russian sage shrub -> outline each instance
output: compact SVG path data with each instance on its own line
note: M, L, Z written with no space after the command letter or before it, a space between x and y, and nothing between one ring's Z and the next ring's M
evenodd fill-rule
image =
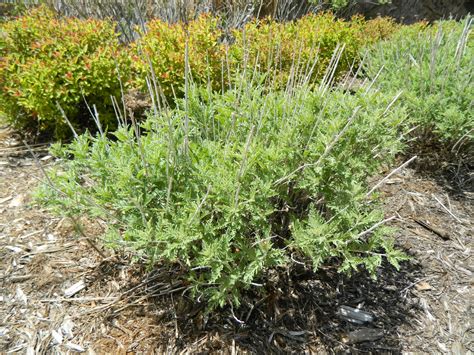
M471 35L472 16L462 22L450 21L441 21L429 27L425 24L403 27L388 40L376 43L367 53L366 70L371 78L378 76L376 85L385 92L394 94L400 91L401 95L399 102L407 109L412 124L420 127L416 132L424 138L435 138L438 142L449 145L464 137L472 141L474 125L473 107L474 87L473 75L474 65L474 46Z
M177 108L151 116L138 127L122 127L114 133L115 139L84 134L69 145L55 147L54 153L63 160L48 174L54 187L45 183L37 197L59 213L72 216L87 215L107 220L108 230L104 240L112 247L132 250L153 263L157 261L180 264L194 296L207 301L210 308L239 304L242 291L262 282L266 269L290 265L297 260L317 270L325 261L337 259L341 271L368 270L374 275L384 256L396 266L405 256L395 249L381 210L367 188L366 178L374 174L400 150L401 146L398 137L406 114L399 109L387 108L393 98L370 90L350 95L340 91L311 91L304 87L285 92L272 91L244 81L222 95L191 86L187 102L178 102Z

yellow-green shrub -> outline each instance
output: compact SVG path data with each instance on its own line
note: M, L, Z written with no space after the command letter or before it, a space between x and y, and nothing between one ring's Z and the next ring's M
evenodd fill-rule
M20 128L31 128L54 134L58 137L68 134L68 129L57 107L58 102L73 124L83 129L93 123L84 104L83 95L90 104L97 104L103 123L108 123L112 111L110 96L121 96L118 70L124 86L129 85L147 92L146 76L150 74L150 64L166 98L172 103L175 95L179 97L183 96L185 76L185 49L188 42L190 73L195 83L208 85L214 90L221 89L223 84L227 88L235 73L247 66L250 72L257 63L259 71L268 71L268 77L276 83L276 87L282 87L293 73L297 76L307 73L318 58L310 81L317 82L324 76L338 43L345 46L335 75L345 72L353 63L357 64L359 50L365 45L390 35L397 27L392 21L384 19L368 21L356 16L352 21L339 20L331 13L310 15L293 22L280 23L271 20L251 21L242 29L226 33L221 29L217 18L205 15L187 23L168 24L160 20L153 20L147 23L147 30L141 38L126 48L120 46L112 22L92 19L57 18L55 14L44 7L39 7L28 14L1 25L0 52L0 107L7 115L11 123ZM130 72L132 66L134 73L133 77Z
M386 17L379 17L366 21L360 16L354 16L351 20L353 27L357 22L361 26L360 33L362 37L366 44L371 44L375 42L380 40L384 40L389 38L396 32L403 27L403 26L395 22L394 18Z
M57 18L54 13L41 6L29 14L7 22L1 25L0 52L1 56L0 67L0 106L11 123L18 128L36 129L41 132L54 133L57 138L67 134L67 126L59 111L56 102L62 107L72 124L80 128L87 127L92 121L84 105L84 98L91 104L96 104L101 114L102 123L107 123L108 116L106 112L111 112L110 95L120 96L120 85L117 75L117 68L125 82L129 74L130 61L120 47L115 32L113 23L94 19L82 20L71 18Z
M382 18L366 21L361 17L355 17L350 21L339 20L331 13L324 13L320 14L310 14L294 22L280 23L268 19L263 21L252 21L246 24L244 30L234 30L235 44L230 48L231 57L235 63L248 62L251 66L256 62L261 69L267 69L277 84L284 85L293 69L295 76L308 73L317 59L317 61L311 76L312 81L318 81L323 78L338 44L345 47L334 75L347 71L353 64L357 64L359 51L362 46L387 37L396 30L397 26L392 20Z
M353 62L357 64L359 51L365 45L386 37L396 30L397 26L393 21L383 18L367 21L360 17L354 17L351 22L338 19L330 13L308 15L297 21L281 23L270 19L249 21L243 28L231 31L229 41L233 44L227 45L221 40L229 34L221 30L217 19L206 15L188 23L168 24L160 20L150 21L147 25L147 30L138 41L132 44L131 51L134 61L134 67L138 75L135 84L146 90L145 76L150 72L150 61L153 67L154 73L166 97L171 100L174 94L182 97L185 74L185 47L188 40L189 52L189 63L193 80L199 84L210 84L213 89L220 89L223 82L226 88L229 80L238 71L242 72L244 65L251 71L256 64L259 71L267 71L271 79L280 87L286 83L293 69L296 75L302 75L309 71L317 57L317 63L311 76L312 81L319 81L324 75L338 44L345 46L335 76L349 69Z
M210 82L214 89L220 84L222 63L225 56L225 46L219 43L222 32L218 28L218 19L203 14L197 19L186 24L182 23L169 24L158 19L150 21L147 25L147 30L140 39L131 45L131 50L134 57L134 67L138 74L136 82L141 88L146 88L145 78L150 69L150 61L157 80L160 84L166 97L171 100L174 94L180 96L183 92L185 72L185 55L186 41L188 42L189 64L194 82L202 84Z

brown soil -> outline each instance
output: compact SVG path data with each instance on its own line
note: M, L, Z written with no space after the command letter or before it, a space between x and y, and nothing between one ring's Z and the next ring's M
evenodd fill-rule
M3 260L0 267L0 352L39 353L58 353L84 351L88 353L167 352L254 352L258 353L306 351L319 353L350 352L396 353L400 352L465 353L474 351L472 320L472 267L473 195L468 192L454 194L445 189L438 179L423 177L407 167L389 178L381 189L386 217L397 216L392 225L397 228L396 239L398 246L413 257L403 264L400 271L384 263L376 280L363 273L348 277L338 274L334 265L328 265L316 274L304 269L269 273L267 277L267 298L249 291L238 311L227 309L206 316L200 303L192 303L174 268L158 267L150 271L139 263L133 263L129 255L103 250L99 253L91 246L90 239L99 237L104 228L99 222L80 220L86 229L78 235L70 221L52 216L31 202L31 194L42 172L7 128L0 129L0 256ZM375 321L362 326L349 323L337 315L340 305L360 308L376 316ZM360 329L378 334L373 340L353 339ZM41 163L45 168L54 162L45 155L44 146L33 147L43 159ZM69 297L65 293L72 285L82 285L80 291Z

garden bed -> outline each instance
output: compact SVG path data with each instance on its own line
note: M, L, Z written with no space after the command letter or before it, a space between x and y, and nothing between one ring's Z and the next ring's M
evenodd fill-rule
M397 271L385 263L373 281L366 273L356 274L351 278L340 274L328 263L316 273L295 267L288 273L269 274L268 294L264 299L248 292L243 295L243 306L234 312L229 308L215 311L208 317L201 306L183 294L183 284L173 284L178 279L172 266L148 270L130 263L130 256L100 250L101 256L85 238L100 235L104 227L96 222L83 221L86 228L83 235L78 235L68 220L52 216L37 206L31 204L30 193L37 186L41 171L12 132L4 127L0 133L0 231L2 292L0 296L0 351L42 353L73 351L124 353L128 351L186 352L221 351L228 353L247 351L260 353L272 351L293 351L336 352L346 350L354 352L376 351L443 352L463 353L473 351L470 302L472 271L472 232L474 224L472 191L455 191L440 177L421 176L417 171L406 168L391 176L382 188L385 214L398 216L391 223L397 228L396 245L413 257ZM353 325L338 315L341 306L359 307L377 317L373 322L363 325ZM361 328L370 328L374 340L358 342ZM52 163L41 145L36 148L44 167ZM78 292L67 298L65 292Z

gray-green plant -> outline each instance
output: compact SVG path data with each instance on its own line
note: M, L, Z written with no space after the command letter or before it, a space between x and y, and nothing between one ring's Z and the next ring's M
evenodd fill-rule
M389 40L377 43L367 52L365 69L369 77L377 79L376 86L386 93L402 92L399 102L406 108L413 125L419 125L417 132L424 140L434 136L439 143L450 145L462 139L472 140L474 136L474 117L473 113L474 83L473 79L474 67L474 43L471 36L472 16L460 22L452 21L440 21L431 26L425 24L403 27Z
M173 110L157 109L142 124L121 125L110 140L105 134L79 136L69 145L56 145L52 151L61 160L49 173L49 179L37 193L38 199L60 214L75 217L86 215L104 220L108 227L104 240L110 247L131 250L138 256L145 257L152 265L158 261L180 265L193 296L208 301L209 308L240 304L242 291L259 285L269 268L288 267L297 262L316 269L329 260L337 260L341 273L367 269L373 276L385 256L395 267L406 256L395 248L375 195L368 192L367 177L372 176L401 149L400 134L404 126L405 112L393 105L393 98L368 88L352 95L341 90L325 87L312 91L303 84L280 91L269 90L257 83L262 81L245 77L224 94L211 92L206 88L187 84L186 96Z

